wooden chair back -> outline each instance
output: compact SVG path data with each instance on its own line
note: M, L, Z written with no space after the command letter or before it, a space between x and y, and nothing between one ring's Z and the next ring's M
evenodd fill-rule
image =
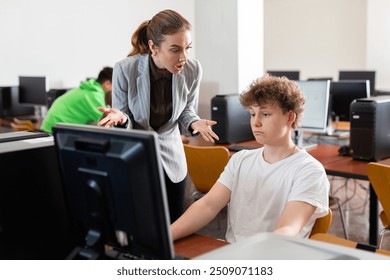
M329 207L328 212L328 214L327 215L317 219L316 220L314 224L311 232L309 238L315 234L322 233L327 233L331 225L333 216L332 211Z
M227 163L230 157L229 151L226 147L222 146L194 146L187 144L183 144L185 152L188 168L189 177L190 176L196 190L202 193L205 193L209 191L219 177Z
M374 162L368 163L367 172L370 182L377 196L378 200L382 206L383 210L380 214L380 218L382 222L385 227L389 227L390 207L390 166Z

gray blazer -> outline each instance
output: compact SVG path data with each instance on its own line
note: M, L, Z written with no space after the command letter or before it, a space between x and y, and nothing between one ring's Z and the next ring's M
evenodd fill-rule
M187 173L187 167L184 150L180 134L179 124L183 127L189 129L190 124L195 121L200 119L195 110L195 106L198 102L199 94L199 87L203 72L200 63L196 60L189 59L180 74L174 74L172 78L173 106L172 116L169 121L159 128L158 133L162 164L165 171L172 182L179 182L183 180ZM112 93L112 102L113 108L119 109L130 117L129 128L131 129L154 130L149 124L150 110L150 86L149 63L149 55L138 55L128 57L116 63L113 70Z

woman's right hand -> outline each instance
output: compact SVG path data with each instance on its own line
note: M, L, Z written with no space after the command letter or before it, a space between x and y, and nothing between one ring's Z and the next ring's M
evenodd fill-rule
M98 107L98 110L104 113L103 117L99 120L98 125L101 126L107 127L111 127L119 125L126 123L127 119L127 116L119 110L114 108L112 108Z

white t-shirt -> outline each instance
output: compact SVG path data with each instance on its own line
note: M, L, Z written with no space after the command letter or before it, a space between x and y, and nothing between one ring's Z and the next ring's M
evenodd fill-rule
M328 209L329 182L323 165L304 150L298 152L284 159L272 164L265 162L262 155L264 147L253 150L243 150L234 154L229 161L218 181L231 190L231 197L228 206L228 225L225 239L229 242L235 242L261 232L272 232L275 228L280 216L286 205L289 201L304 201L318 208L298 235L307 238L316 219L325 215Z

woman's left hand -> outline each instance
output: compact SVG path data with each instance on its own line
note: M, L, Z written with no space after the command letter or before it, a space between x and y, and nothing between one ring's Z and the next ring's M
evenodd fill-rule
M112 127L117 125L121 125L127 121L127 119L126 115L119 110L117 109L112 108L98 107L98 110L104 113L102 117L99 121L98 124L99 126L108 127Z
M218 123L217 122L212 120L208 120L202 119L192 123L191 126L193 130L193 134L195 134L199 132L205 141L210 142L215 142L215 140L213 139L219 140L219 137L212 131L211 126L212 126Z

